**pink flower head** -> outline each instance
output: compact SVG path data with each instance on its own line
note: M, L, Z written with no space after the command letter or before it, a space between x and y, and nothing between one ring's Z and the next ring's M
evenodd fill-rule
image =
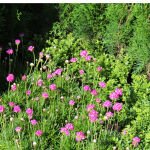
M19 37L23 37L24 35L24 33L19 33Z
M15 105L13 110L15 113L20 112L20 108L17 104L16 107Z
M86 50L82 50L80 53L81 57L87 57L88 53Z
M75 58L71 58L70 61L73 62L73 63L77 61L77 59Z
M107 112L106 115L107 116L107 120L114 115L112 112Z
M0 113L1 113L5 110L4 106L0 105Z
M13 102L9 102L9 106L12 107L16 104Z
M37 120L32 120L30 121L32 125L36 125L37 124Z
M108 107L112 106L111 102L108 100L103 103L103 107L110 108Z
M67 135L67 136L71 133L69 131L66 127L62 127L60 130L62 134L63 133Z
M85 87L84 85L84 90L87 91L91 90L90 89L90 88L87 84Z
M37 130L37 132L35 132L36 135L41 136L43 132L41 130Z
M132 141L132 143L134 146L138 146L138 143L134 141Z
M80 74L84 74L84 70L80 70Z
M45 99L46 99L50 96L46 93L42 93L42 97Z
M65 128L72 130L74 130L74 127L72 123L69 123L65 125Z
M52 79L50 78L54 77L50 74L48 74L47 77L48 79Z
M101 99L97 98L96 101L98 103L102 102L101 101Z
M9 49L5 52L10 55L11 54L13 54L13 50L11 49Z
M49 59L50 57L50 55L48 54L46 54L46 59Z
M40 86L41 87L43 83L43 80L41 79L40 78L37 82L38 86Z
M27 90L26 94L29 95L31 94L31 91L29 90Z
M97 117L98 113L97 111L93 110L92 109L88 115L89 117L93 117L93 116Z
M34 50L34 46L29 46L28 49L29 51L33 51Z
M56 84L51 84L50 87L51 90L56 90Z
M53 72L52 75L52 77L56 76L56 72Z
M26 111L26 112L28 115L32 115L33 114L33 110L30 108L29 107Z
M39 97L37 95L35 99L37 102L39 99Z
M67 75L66 78L67 82L69 79L69 77Z
M41 58L45 55L44 54L43 52L40 52L39 55Z
M119 95L122 96L122 89L117 88L116 90L115 88L115 92Z
M9 74L6 79L7 79L8 82L10 82L14 81L14 75L13 74Z
M75 103L75 101L71 100L69 101L69 105L73 106Z
M102 69L102 67L98 67L97 70L99 73Z
M131 140L133 140L132 143L134 146L137 146L141 139L139 137L135 137Z
M56 69L55 72L57 75L61 75L62 69Z
M31 120L32 118L32 114L29 114L28 116Z
M90 61L91 60L91 56L87 56L85 59L87 60L85 61Z
M106 84L105 82L100 82L99 85L100 87L105 88Z
M120 111L122 108L122 104L120 103L115 103L113 106L113 110Z
M19 45L21 41L18 39L16 39L15 42L16 45Z
M76 132L76 139L77 141L81 141L85 139L85 136L83 132Z
M22 80L26 80L27 76L25 75L23 75L22 78Z
M92 90L91 93L93 95L97 95L99 93L95 90Z
M91 122L95 122L99 119L95 116L91 116L90 119Z
M16 89L16 85L12 85L11 88L12 91L15 91Z
M124 130L123 133L125 136L127 134L127 130Z
M20 132L22 129L22 127L17 127L15 128L16 132Z
M112 94L111 92L109 97L112 101L114 99L118 99L119 97L117 93L116 92L112 92Z
M89 104L86 109L88 112L95 108L95 106L91 104Z

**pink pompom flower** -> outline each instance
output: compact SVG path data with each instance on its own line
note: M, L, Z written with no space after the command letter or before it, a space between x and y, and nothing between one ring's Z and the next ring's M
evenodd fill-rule
M77 141L81 141L85 139L85 136L83 132L76 132L76 139Z
M70 100L69 103L70 106L74 106L75 102L74 100Z
M90 104L89 104L86 109L88 112L94 109L96 107L94 105Z
M62 127L60 130L60 132L65 134L65 135L69 136L70 132L69 131L66 127Z
M4 106L0 105L0 113L1 113L5 110Z
M33 110L30 108L29 107L26 111L26 112L28 115L32 115L33 114Z
M127 130L124 130L123 133L125 136L127 134Z
M76 58L72 58L71 57L70 62L74 62L73 63L77 61L77 59Z
M65 125L65 129L66 128L70 130L74 130L74 127L72 123L69 123Z
M16 104L13 102L9 102L9 106L12 107Z
M113 110L119 111L122 110L122 104L120 103L115 103L113 106Z
M102 69L102 67L98 67L97 70L99 73Z
M37 82L38 86L40 86L41 87L43 83L43 80L41 79L40 78Z
M6 79L7 79L8 82L10 82L14 81L14 75L13 74L9 74Z
M90 61L92 57L91 56L87 56L85 59L86 61Z
M95 122L99 119L95 116L91 116L90 119L91 122Z
M80 74L84 74L84 70L80 70Z
M56 84L51 84L50 87L51 90L56 90Z
M120 98L119 97L117 93L115 92L111 92L113 93L110 93L109 97L111 100L116 99Z
M16 39L15 42L16 45L19 45L21 41L18 39Z
M42 93L42 97L45 99L46 99L50 96L46 93Z
M26 94L29 95L31 94L31 91L29 90L27 90Z
M20 132L22 129L22 127L16 127L15 130L16 132Z
M44 133L40 130L36 130L38 131L34 133L39 136L40 136Z
M29 46L28 49L30 51L34 51L34 46Z
M16 113L21 111L19 106L18 105L14 106L13 112L14 111Z
M99 93L95 90L91 90L93 91L89 92L93 95L97 95Z
M9 49L5 52L10 55L11 54L13 54L13 50L11 49Z
M106 115L107 116L107 120L114 115L112 112L107 112Z
M15 91L16 89L16 85L12 85L11 88L12 91Z
M41 59L44 55L44 53L42 52L41 53L40 51L39 56Z
M88 53L86 50L82 50L80 53L81 57L87 57Z
M99 85L100 87L105 88L106 84L105 82L100 82Z
M96 98L96 102L99 103L102 101L100 100L102 99Z
M117 88L116 90L115 88L115 92L119 95L122 96L122 89Z
M30 121L33 126L37 124L37 120L32 120Z
M89 91L90 89L91 88L87 85L85 85L84 88L85 91Z
M97 117L98 116L98 112L94 110L91 110L89 114L87 115L90 117L94 116Z
M27 76L25 75L23 75L22 78L22 80L26 80Z
M134 146L137 146L139 143L141 139L139 137L135 137L131 140L133 140L132 143Z
M57 75L61 75L62 71L62 69L56 69L55 72Z
M111 102L108 100L103 103L103 107L110 108L108 107L112 106Z
M48 79L52 79L50 78L54 77L50 74L48 74L47 77Z

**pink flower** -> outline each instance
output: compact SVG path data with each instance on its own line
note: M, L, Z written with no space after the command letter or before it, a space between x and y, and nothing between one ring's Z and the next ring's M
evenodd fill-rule
M50 96L46 93L42 93L42 97L45 99L46 99Z
M41 136L43 132L41 130L37 130L37 132L35 132L36 135Z
M96 101L98 103L102 102L101 101L101 99L97 98Z
M63 127L60 129L61 133L64 133L68 136L70 134L69 130L65 127Z
M88 112L95 108L95 106L91 104L89 104L86 109Z
M48 79L52 79L50 78L54 77L50 74L48 74L47 77Z
M33 110L30 108L29 107L26 111L26 112L28 115L32 115L33 114Z
M29 95L31 94L31 91L29 90L27 90L26 94Z
M46 59L49 59L50 57L50 55L48 54L46 54Z
M16 132L20 132L22 129L22 127L17 127L15 128Z
M13 50L11 49L9 49L5 52L10 55L11 54L13 54Z
M44 54L43 52L40 52L39 55L41 58L45 55Z
M81 57L86 57L88 54L89 53L85 50L82 50L80 53Z
M108 107L112 106L111 102L108 100L103 103L103 107L110 108Z
M99 119L95 116L91 116L90 119L91 122L95 122Z
M81 141L85 139L85 136L83 132L76 132L76 139L77 141Z
M112 94L111 92L109 97L112 101L114 99L118 99L119 97L117 93L116 92L112 92Z
M99 85L100 87L105 88L106 84L105 82L100 82Z
M85 61L90 61L91 60L91 56L87 56L85 59L87 60Z
M80 74L84 74L84 70L80 70Z
M55 84L51 84L50 87L51 90L55 90L56 89L56 85Z
M15 113L20 112L20 108L17 104L16 107L15 105L13 110Z
M12 102L9 102L9 106L12 107L16 104Z
M43 83L43 80L41 79L40 78L37 82L38 86L40 86L41 87Z
M19 45L20 44L20 40L18 39L16 39L15 42L16 45Z
M120 103L115 103L113 106L113 110L120 111L122 108L122 104Z
M93 95L97 95L99 93L95 90L92 90L91 93Z
M65 128L72 130L74 130L74 127L72 123L69 123L65 125Z
M89 114L88 115L89 117L93 117L93 116L97 117L98 114L99 113L94 110L91 110Z
M56 69L55 72L57 75L61 75L62 69Z
M4 106L0 105L0 113L1 113L5 110Z
M116 90L115 88L115 92L119 95L122 96L122 89L117 88Z
M71 100L69 101L69 105L73 106L75 103L75 101Z
M37 121L36 120L32 120L30 121L32 125L36 125L37 123Z
M77 61L77 59L75 58L71 58L70 61L73 62L73 63Z
M112 112L107 112L106 115L107 116L107 120L114 115Z
M13 74L9 74L6 79L7 79L8 82L10 82L14 81L14 75Z
M127 130L124 130L123 133L125 136L127 134Z
M12 85L11 88L12 91L15 91L16 89L16 85Z
M22 78L22 80L26 80L27 76L25 75L23 75Z
M132 141L132 143L134 146L138 146L138 143L134 141Z
M56 76L56 72L53 72L52 75L52 77Z
M32 114L29 114L28 116L31 120L32 118Z
M85 87L84 85L84 90L87 91L91 90L90 89L90 88L87 84Z
M102 69L102 67L99 67L97 69L99 73Z
M29 51L33 51L34 50L34 46L29 46L28 49Z
M39 97L37 95L35 99L37 102L39 99Z
M133 140L132 144L135 146L137 146L141 139L139 137L135 137L131 140Z
M66 78L67 82L69 79L69 77L67 75Z

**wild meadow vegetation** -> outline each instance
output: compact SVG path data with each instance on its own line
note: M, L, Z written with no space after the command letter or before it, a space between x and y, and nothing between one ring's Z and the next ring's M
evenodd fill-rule
M57 21L53 22L50 32L41 39L41 33L36 34L36 40L28 33L27 20L23 20L27 12L26 7L35 7L24 4L13 7L17 12L17 18L20 18L18 25L25 23L26 28L25 32L19 32L14 36L9 44L2 43L0 49L0 69L1 83L8 86L1 86L0 105L0 150L150 150L150 84L149 80L150 74L150 66L149 23L150 4L61 4L57 5L53 4L36 5L41 8L41 12L50 12L50 8L55 8L57 11ZM8 5L4 5L0 12L0 16L5 21L4 10L8 9ZM31 14L31 20L34 19L35 10ZM0 24L1 28L6 25L4 22ZM44 19L45 13L40 17ZM41 43L43 48L38 48ZM1 33L5 34L1 29Z

